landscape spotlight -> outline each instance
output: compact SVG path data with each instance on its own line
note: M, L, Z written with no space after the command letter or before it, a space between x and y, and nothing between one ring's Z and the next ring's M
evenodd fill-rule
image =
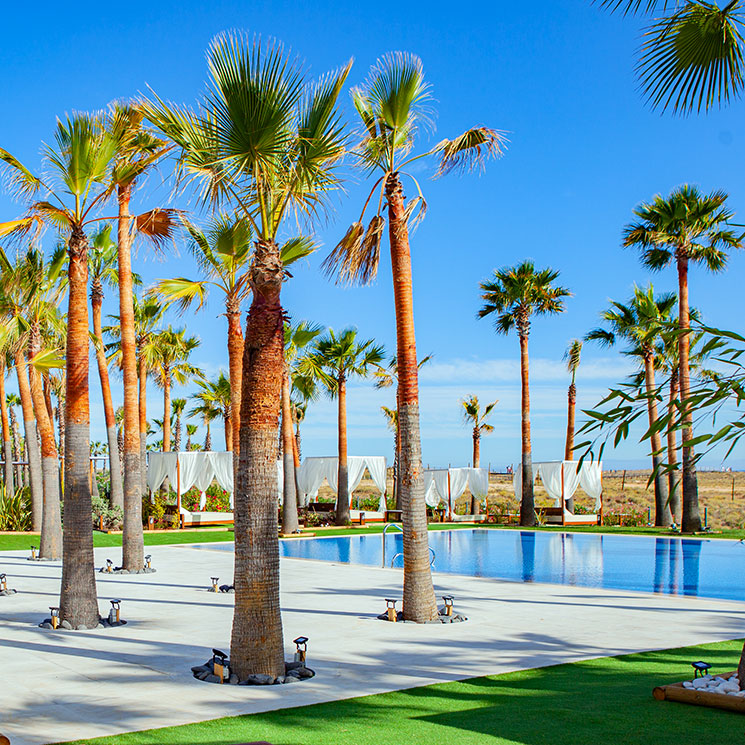
M60 621L59 615L60 611L59 607L49 607L51 614L51 624L53 629L57 629L59 625Z
M211 577L212 585L212 589L215 593L219 592L219 587L218 585L219 577Z
M702 661L696 661L692 663L692 667L694 668L695 672L694 678L707 674L711 666L710 664Z
M299 662L305 665L307 648L308 637L300 636L293 640L296 645L296 650L294 658L294 662Z
M33 544L31 547L31 559L34 560L38 557L37 556L36 553L37 549Z
M152 556L150 555L146 555L145 558L146 564L146 568L151 568L151 560Z
M397 622L397 613L395 607L397 600L393 599L385 599L386 604L387 608L387 612L388 620L393 622Z
M6 573L1 573L0 576L0 592L5 591L7 591L7 578Z
M113 572L113 563L111 559L106 559L106 570L109 574Z
M226 677L229 677L229 672L227 654L217 649L212 648L213 656L212 662L213 668L213 674L220 678L220 683L223 684Z
M452 616L454 599L452 595L442 596L445 606L445 616Z
M117 599L110 600L112 607L109 614L109 622L111 625L120 623L120 608L121 600Z

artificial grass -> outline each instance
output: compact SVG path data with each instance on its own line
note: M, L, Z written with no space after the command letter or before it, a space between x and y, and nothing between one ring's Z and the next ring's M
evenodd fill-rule
M479 678L321 704L85 740L74 741L74 745L223 745L264 739L275 745L392 745L428 743L435 745L592 745L603 743L631 745L684 745L708 741L733 742L742 740L745 721L738 713L668 702L653 700L652 687L692 677L691 660L703 659L711 663L715 672L725 672L736 668L742 646L738 640L694 647L612 657Z

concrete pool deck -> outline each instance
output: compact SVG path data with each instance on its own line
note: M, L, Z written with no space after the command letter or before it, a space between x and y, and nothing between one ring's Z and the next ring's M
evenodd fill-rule
M233 595L208 593L210 575L231 582L232 552L182 546L152 546L154 575L97 576L101 613L108 613L109 599L120 598L127 625L114 629L71 632L42 630L36 626L58 602L61 563L26 562L27 553L0 551L0 568L18 594L0 599L0 731L15 745L35 745L187 723L227 716L303 705L441 682L610 655L718 641L744 636L745 604L732 601L543 584L530 584L435 573L437 593L454 594L456 610L469 616L468 623L439 626L383 623L373 618L384 609L384 597L401 597L401 570L282 558L282 601L287 657L294 647L289 641L299 635L309 636L308 665L318 673L312 680L290 686L218 686L194 680L189 668L208 659L212 647L229 648ZM95 549L97 566L120 558L119 549Z

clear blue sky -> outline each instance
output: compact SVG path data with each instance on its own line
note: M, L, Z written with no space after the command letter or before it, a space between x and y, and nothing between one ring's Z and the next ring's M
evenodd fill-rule
M479 306L478 284L496 268L528 258L561 271L561 281L575 293L562 317L535 320L532 333L534 458L548 460L562 457L567 379L561 358L568 341L593 327L608 298L627 299L634 284L649 281L634 253L619 248L621 230L637 203L686 182L729 191L733 209L744 212L742 105L710 115L683 119L651 113L637 94L632 62L642 26L638 20L606 15L587 1L500 3L461 10L450 3L407 2L388 14L381 4L260 2L133 2L123 5L38 3L6 7L2 50L0 144L36 169L41 141L51 139L55 117L69 111L96 109L151 88L162 97L192 104L205 85L205 50L212 36L229 28L278 38L306 60L312 74L318 75L355 57L350 83L362 81L378 56L395 49L420 55L437 102L436 137L452 136L477 123L509 131L508 153L481 174L430 180L431 171L419 171L430 209L412 239L418 350L435 356L421 379L423 449L425 464L466 464L470 459L470 432L460 421L459 398L474 392L486 402L499 398L493 421L497 431L482 442L482 461L502 466L519 458L519 391L517 338L496 336L488 322L474 318ZM345 195L336 200L334 214L317 232L325 247L295 272L283 295L290 315L341 328L350 325L394 349L395 341L389 262L384 258L377 283L369 288L338 289L320 274L319 263L358 213L367 190L359 175L349 171ZM378 408L394 399L364 383L349 390L350 453L391 455L391 439ZM691 278L691 299L710 323L738 329L735 307L745 256L734 256L727 274L713 277L695 269ZM617 355L587 345L578 382L580 407L592 406L628 367ZM225 364L224 317L216 295L205 312L187 319L189 330L203 339L194 360L212 373ZM335 453L334 404L324 401L312 406L303 431L304 455ZM148 283L163 276L196 275L186 250L157 259L141 246L135 266ZM646 463L644 447L630 442L604 458L607 466ZM156 177L140 193L143 207L167 201L170 192ZM104 439L95 371L92 367L93 439ZM676 288L673 270L653 277L659 290ZM17 216L20 207L1 195L2 220Z

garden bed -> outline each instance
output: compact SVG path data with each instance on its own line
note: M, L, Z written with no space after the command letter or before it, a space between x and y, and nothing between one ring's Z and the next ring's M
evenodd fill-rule
M728 710L745 714L745 697L723 693L718 693L696 688L686 688L684 684L690 681L683 681L677 683L655 687L653 691L654 698L661 701L675 701L688 704ZM737 675L737 670L717 676L725 680Z

